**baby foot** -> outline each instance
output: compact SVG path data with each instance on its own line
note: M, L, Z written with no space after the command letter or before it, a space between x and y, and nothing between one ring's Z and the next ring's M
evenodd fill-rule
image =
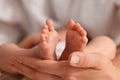
M67 57L71 54L70 53L77 51L78 51L82 52L86 46L88 40L86 36L87 36L87 34L85 30L81 27L79 23L76 23L72 20L71 19L68 23L68 30L66 36L66 46L64 50L61 58L59 59L61 60L65 60L69 58Z
M40 58L47 59L55 60L56 58L56 56L55 51L58 40L58 34L54 28L53 23L51 20L47 20L45 25L43 26L42 31L40 37L40 42L39 49L40 53L38 54Z

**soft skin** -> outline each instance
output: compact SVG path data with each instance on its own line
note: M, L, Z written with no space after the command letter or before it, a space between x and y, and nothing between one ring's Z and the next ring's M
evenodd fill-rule
M92 80L96 80L95 75L99 77L97 80L99 79L102 80L119 80L120 78L116 75L120 74L120 70L119 68L120 64L119 59L120 61L120 55L117 56L113 61L113 62L109 59L105 57L102 53L92 53L88 55L87 53L83 54L77 54L80 52L75 52L74 54L73 52L69 58L69 63L68 61L58 62L56 61L42 60L31 57L26 57L22 56L18 58L17 57L19 64L19 71L22 75L23 74L29 78L33 80L45 79L46 80L70 80L80 80L80 77L83 80L89 80L91 78ZM81 58L79 59L83 61L81 63L81 61L76 64L72 63L71 64L72 56L77 56ZM52 74L55 74L53 75L45 74L40 72L38 72L42 70L44 72ZM118 55L120 52L120 48L118 48L117 53ZM32 69L35 69L39 71L35 71ZM83 65L83 63L85 60L86 62ZM108 38L104 37L104 38L108 40ZM89 74L94 74L90 76L89 75ZM29 67L24 67L25 65ZM76 68L77 66L77 72L76 70L75 66ZM30 63L33 61L33 64ZM22 62L22 66L20 66L21 64ZM49 66L49 67L47 66L48 64ZM70 67L73 66L75 67ZM30 75L33 74L35 75Z
M96 53L105 57L106 55L106 59L107 57L109 61L109 59L113 59L115 54L114 53L116 52L116 48L114 42L109 38L105 36L102 36L98 37L92 40L85 49L85 52L86 54L90 53L88 54L92 53L90 54L95 53ZM37 75L35 75L37 78L37 79L41 79L41 77L43 76L38 72L37 73L36 71ZM22 72L21 75L22 74L26 75L25 74L27 73L28 70L27 68L27 71L25 71L22 69L24 71L19 71ZM76 60L80 59L78 57L80 56L76 57L75 59L72 58L72 60L74 60L73 62L75 62L75 60ZM51 74L50 80L52 76L53 80L54 79L56 79L56 76L53 76ZM93 57L97 60L98 60L98 64L99 62L99 61L97 57ZM78 66L74 64L75 65L71 64L73 66L78 67L80 66ZM100 44L104 44L102 43L107 44L105 46ZM105 50L106 47L108 47L110 48ZM44 75L48 78L48 80L50 79L48 77L50 76L47 77L47 75ZM40 74L39 76L36 76L39 74ZM94 46L94 47L91 46L95 45ZM105 51L105 52L102 51L106 50ZM69 55L68 53L67 57ZM89 59L86 60L89 61ZM34 77L32 79L34 80ZM103 61L104 63L104 58ZM26 73L23 73L24 72L26 72ZM65 74L68 75L70 74ZM111 44L111 48L110 46ZM64 57L63 55L62 57ZM40 75L41 75L41 76L40 78ZM100 53L101 52L103 53ZM93 60L94 62L94 59ZM29 69L30 71L30 68Z
M32 68L37 70L43 72L55 75L61 77L58 79L63 80L90 80L88 79L97 80L119 80L120 78L118 75L119 73L120 75L120 69L113 64L112 61L111 61L108 59L103 55L97 53L85 54L77 52L75 52L70 56L69 61L62 61L62 62L47 60L42 60L31 57L19 57L18 62L19 62L27 66L31 67L31 70L26 69L22 69L22 71L20 68L20 72L25 72L24 75L25 73L28 77L32 75L30 74L35 74L32 76L37 77L38 77L38 75L34 73L39 73L36 71L37 72L33 71L32 72ZM77 56L80 57L80 61L79 61L76 63L71 63L71 59L73 56ZM33 77L32 79L34 80ZM54 80L54 78L52 79ZM38 78L37 80L39 80ZM72 67L73 66L75 67Z
M114 42L109 38L104 36L100 37L98 37L92 40L87 47L86 47L84 52L80 52L78 49L78 52L75 53L76 50L73 51L73 52L68 53L68 55L65 55L70 58L69 59L71 63L70 64L75 67L80 67L80 70L77 70L81 72L81 68L84 68L85 71L91 69L99 69L98 66L99 65L103 66L102 65L104 61L104 65L105 63L109 63L109 60L114 58L115 53L116 49ZM39 62L37 63L41 62L37 60L37 58L35 59L36 48L30 49L26 49L20 48L17 46L12 46L6 47L4 44L4 48L1 48L2 53L7 53L6 56L9 53L16 53L18 54L11 56L9 60L5 60L9 62L10 61L14 62L9 64L11 65L10 66L14 67L14 70L13 70L15 73L15 69L17 73L23 74L29 78L33 80L39 79L43 79L42 75L43 77L43 74L45 78L45 75L47 79L45 80L53 78L54 79L58 78L59 79L67 79L66 76L67 75L69 79L69 77L71 78L71 71L70 71L71 70L75 73L72 73L73 79L79 79L79 77L77 77L81 74L78 74L78 76L75 74L79 72L75 72L74 68L73 67L73 71L70 66L69 66L67 74L59 73L62 75L57 75L57 73L52 73L46 74L49 73L44 71L38 72L40 71L35 71L36 67L33 66L39 65L34 63ZM29 37L20 44L20 46L26 48L30 48L36 44L38 44L38 38L36 38L38 35L34 37L34 35ZM67 62L67 58L66 59L65 61L61 62L62 61L53 63L58 63L59 66L56 67L60 67L60 65L61 65L65 66L63 68L67 69L66 68L68 65L66 62ZM76 27L76 26L80 26L79 24L77 25L72 21L72 25ZM35 72L34 77L33 76L28 74L32 72ZM43 29L44 28L42 32L45 32L46 34L46 28L44 25ZM82 28L80 29L77 28L78 32L81 32L81 30L85 31ZM5 67L2 67L2 64L1 66L1 70L5 71ZM49 59L49 52L48 55L42 57L42 58L45 57ZM33 58L33 64L30 62ZM68 56L72 53L72 55L70 57ZM65 62L66 64L63 65L63 62ZM54 57L50 59L54 59L56 57ZM61 71L66 71L66 70L62 70L61 68ZM49 24L46 23L48 26L49 28ZM31 41L35 41L34 42L30 43ZM104 43L104 47L103 45L100 45ZM108 48L109 46L109 49L106 49L106 47ZM66 56L61 56L64 58ZM73 62L77 64L72 64ZM37 50L38 53L40 51L38 50ZM55 67L57 64L54 66L51 67ZM41 66L43 64L39 64ZM9 70L13 68L9 68ZM15 62L15 57L16 59L16 61ZM95 45L94 46L94 47L91 46ZM105 52L102 51L106 50L105 51ZM66 50L65 54L67 52ZM16 56L17 56L18 56L17 59ZM51 63L51 62L49 63L50 65ZM44 62L46 63L45 60ZM91 64L92 66L89 65ZM70 70L69 69L69 67L70 67ZM40 73L43 72L45 73ZM54 75L49 75L52 74ZM60 76L63 75L65 76ZM35 40L33 39L35 38ZM39 49L39 47L37 48ZM4 57L6 57L5 55ZM7 57L9 57L8 55ZM83 59L82 57L83 55ZM99 55L99 59L98 57ZM40 60L40 56L39 59ZM47 61L49 62L49 60ZM58 71L57 69L56 71ZM12 72L11 70L10 72ZM73 31L72 32L73 34ZM6 52L7 51L9 52ZM53 54L53 51L52 52ZM25 54L22 54L23 53ZM33 56L34 55L34 58ZM29 59L26 59L27 58ZM23 60L25 61L22 61ZM27 60L29 61L26 61ZM76 62L77 61L79 62ZM97 61L99 62L96 62ZM7 65L7 62L6 63ZM24 64L21 64L22 63ZM33 68L30 68L31 67Z

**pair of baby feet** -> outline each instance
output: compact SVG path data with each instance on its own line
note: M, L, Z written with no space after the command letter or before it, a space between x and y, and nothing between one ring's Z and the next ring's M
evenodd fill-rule
M73 52L78 51L82 52L86 46L88 40L87 39L87 34L85 30L81 27L79 23L75 23L73 20L69 20L68 25L68 27L66 37L66 45L62 55L64 57L59 58L62 60L67 60L69 55ZM44 59L49 59L54 60L56 59L56 55L55 50L56 52L56 46L58 42L59 38L59 36L57 32L54 28L53 22L51 20L47 20L45 25L43 26L42 31L40 37L40 44L39 46L40 52L39 56Z

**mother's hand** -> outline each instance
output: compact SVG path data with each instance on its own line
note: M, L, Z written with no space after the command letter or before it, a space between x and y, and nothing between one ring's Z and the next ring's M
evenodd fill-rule
M42 72L36 70L32 68L21 63L21 62L25 60L21 60L20 62L18 61L18 57L16 60L15 58L16 62L17 60L18 62L15 63L14 66L16 70L16 72L25 76L31 80L62 80L60 77L55 75L49 74ZM28 59L29 58L30 59L31 58L33 57L28 56L18 56L22 58L23 57L26 59ZM38 59L39 61L41 60L39 59ZM28 60L26 61L30 62ZM36 57L35 59L37 59ZM31 63L33 63L32 61ZM31 59L31 60L32 60L33 59ZM29 64L28 63L28 65L29 65ZM42 65L42 64L41 63L41 65ZM26 79L25 78L25 80L26 80Z
M120 70L113 65L112 62L102 55L97 53L88 54L78 53L80 52L75 52L70 56L69 61L61 61L61 62L46 60L41 60L30 57L19 57L17 61L36 70L47 73L61 77L59 79L61 78L61 80L91 80L89 79L94 80L120 80L119 76L118 75L120 74ZM34 71L29 72L32 74L35 74ZM73 66L70 66L71 65Z
M36 71L35 69L31 68L28 66L26 66L20 63L17 62L13 65L16 67L16 71L21 74L29 78L29 79L26 80L32 79L30 80L61 80L61 78L57 76L53 75L40 72ZM38 45L40 41L39 37L40 35L40 33L36 33L36 34L31 35L24 39L19 45L21 48L31 49L32 48L36 45ZM31 56L27 56L25 57L29 57ZM20 54L19 57L21 57Z

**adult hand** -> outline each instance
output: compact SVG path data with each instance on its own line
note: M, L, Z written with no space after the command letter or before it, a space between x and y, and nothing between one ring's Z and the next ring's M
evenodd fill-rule
M62 80L91 80L89 79L94 80L120 80L119 76L118 75L120 74L120 70L114 66L110 60L105 57L104 56L104 55L96 53L86 54L85 52L85 54L77 52L75 52L70 56L69 61L62 61L60 62L56 61L44 60L40 60L35 58L25 57L20 57L16 60L20 63L30 67L36 70L47 73L52 74L58 76L62 78ZM34 71L31 71L31 74L34 74Z
M34 57L31 57L29 56L29 57L28 56L18 56L18 57L16 57L16 60L18 63L14 64L15 67L15 66L18 73L23 75L26 76L27 78L29 78L29 79L27 79L28 80L30 79L30 80L64 80L61 77L52 74L48 74L43 72L41 72L34 69L34 68L32 68L21 63L21 62L19 62L19 57L21 57L21 58L24 57L24 58L29 58L31 60L30 58L34 58L34 59L37 59L37 58ZM41 61L41 59L38 59L39 61ZM25 80L26 80L26 79Z
M31 54L31 50L29 51L19 48L17 45L9 43L5 44L4 44L0 46L0 67L1 71L5 71L4 72L16 74L17 73L15 68L14 65L14 64L18 63L15 61L15 57L18 56L22 55L26 56L30 56Z
M19 63L15 63L15 66L18 73L23 75L27 77L28 78L30 79L23 78L26 80L30 80L28 79L35 80L61 80L61 78L57 76L53 75L40 72L39 72L34 69ZM34 47L39 44L40 40L39 36L40 38L40 33L36 33L36 34L31 35L26 38L21 42L20 42L19 46L22 48L30 49ZM26 57L31 57L29 56L28 56Z
M27 77L33 80L59 80L60 78L56 76L44 73L39 72L35 70L24 65L22 65L16 61L16 57L18 56L21 57L19 56L29 57L33 56L34 50L35 49L23 49L18 47L17 45L13 44L5 44L1 46L0 47L0 70L8 73L17 74L19 73L26 76ZM34 72L34 74L27 75L29 74L26 73L31 73L29 72ZM26 71L23 71L24 70Z
M19 43L19 45L21 48L30 49L28 48L33 48L34 47L40 43L40 33L37 33L33 34L27 37Z

